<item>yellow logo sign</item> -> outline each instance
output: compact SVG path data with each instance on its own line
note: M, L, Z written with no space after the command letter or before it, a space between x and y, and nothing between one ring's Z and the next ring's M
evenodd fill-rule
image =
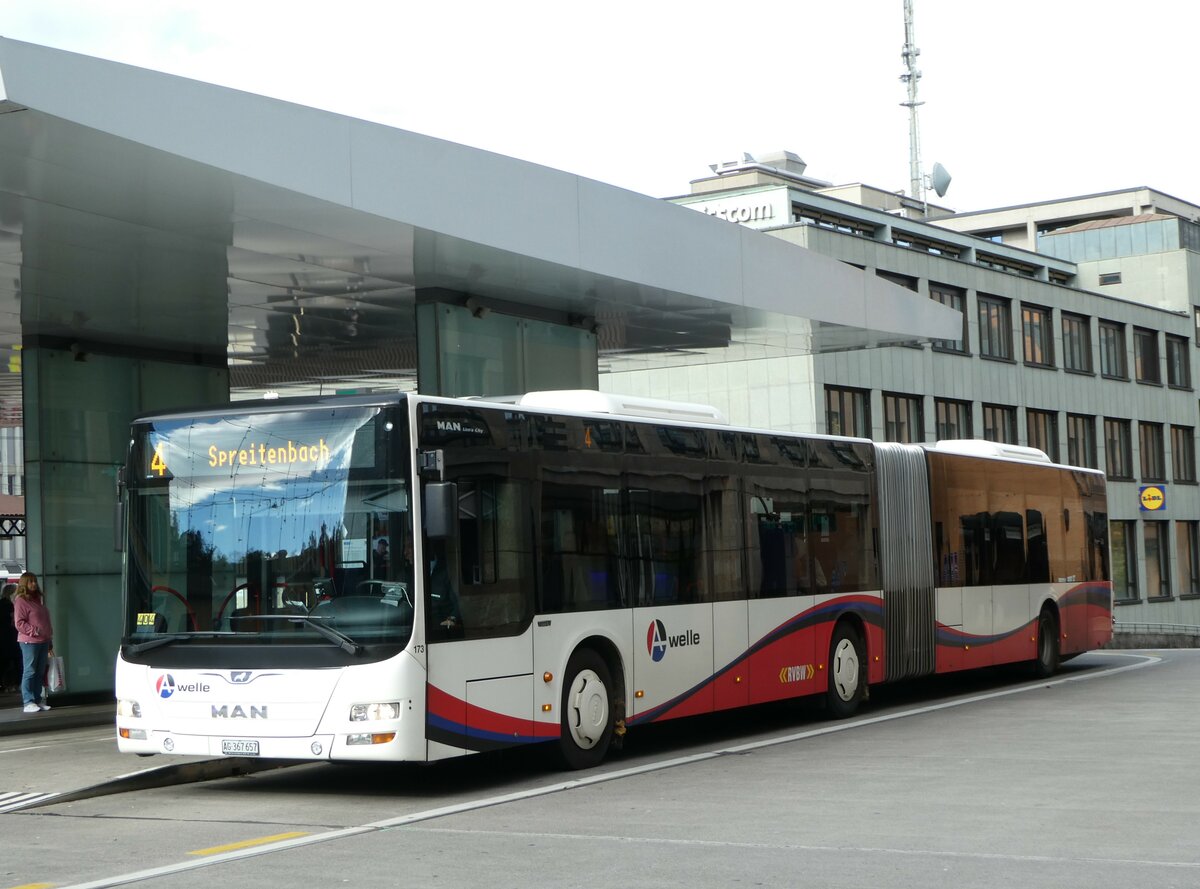
M1145 486L1140 489L1140 499L1141 509L1147 511L1157 511L1163 509L1166 503L1165 492L1161 487L1155 486Z
M781 668L779 675L779 680L782 684L786 684L811 680L815 674L814 666L810 664L805 665L787 666Z

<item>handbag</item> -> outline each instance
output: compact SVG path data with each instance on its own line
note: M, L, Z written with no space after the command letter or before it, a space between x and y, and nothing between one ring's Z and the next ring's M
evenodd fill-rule
M47 682L46 683L48 692L53 693L58 693L66 690L66 675L63 657L59 656L53 656L48 658Z

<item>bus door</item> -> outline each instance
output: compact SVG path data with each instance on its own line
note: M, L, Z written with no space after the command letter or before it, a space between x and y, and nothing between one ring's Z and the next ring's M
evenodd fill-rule
M531 486L523 480L490 476L459 476L453 484L427 485L427 519L422 551L430 719L463 736L450 745L479 750L532 740L534 704L532 632L533 594L533 549L529 499ZM437 496L447 501L434 509L456 513L451 528L434 527L429 503ZM435 493L449 489L453 497Z
M644 478L629 477L622 548L630 601L634 603L633 686L636 692L631 709L634 716L653 714L651 718L665 718L711 712L713 708L713 614L701 553L702 531L702 499L698 489L684 477L664 475L657 478L654 488L643 486Z

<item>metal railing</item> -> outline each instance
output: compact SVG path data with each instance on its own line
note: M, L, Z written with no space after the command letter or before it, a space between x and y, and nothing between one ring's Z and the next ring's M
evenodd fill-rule
M1115 621L1113 627L1114 633L1142 633L1176 635L1200 635L1200 626L1162 623L1146 623Z

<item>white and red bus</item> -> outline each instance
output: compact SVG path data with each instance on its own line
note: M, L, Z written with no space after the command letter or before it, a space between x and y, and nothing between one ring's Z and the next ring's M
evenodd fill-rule
M121 751L307 759L432 761L473 752L548 741L572 768L597 764L631 726L801 696L823 696L833 716L850 716L878 682L1023 661L1049 675L1063 658L1098 647L1112 635L1105 479L1093 470L1053 465L1042 452L975 441L919 446L731 427L712 408L575 391L491 401L406 395L244 403L199 413L159 415L135 421L124 481L126 548L123 636L115 674Z

